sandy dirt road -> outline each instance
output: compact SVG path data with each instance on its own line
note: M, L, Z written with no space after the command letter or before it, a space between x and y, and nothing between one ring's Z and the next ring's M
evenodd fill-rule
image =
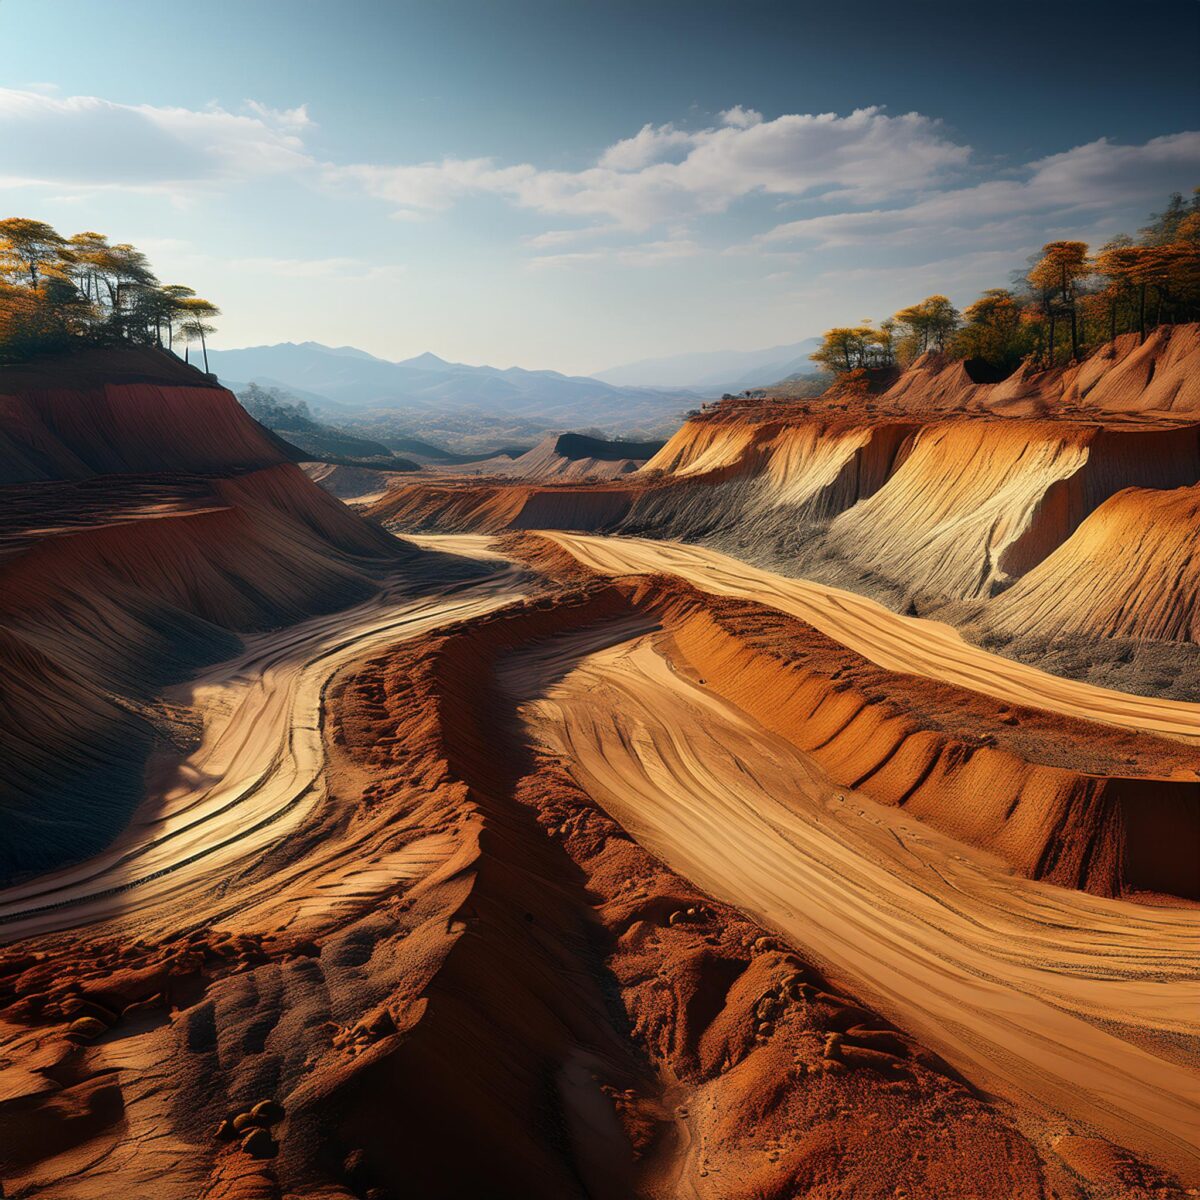
M244 653L209 670L187 685L170 690L167 700L191 709L204 724L200 745L181 762L175 756L150 770L148 794L125 831L105 852L82 863L0 891L0 941L85 925L135 912L143 935L177 921L185 905L189 919L198 915L199 899L226 877L298 828L324 796L321 718L325 685L342 666L388 643L425 633L440 625L481 614L521 597L521 573L505 561L487 554L482 539L467 539L455 545L456 554L481 560L480 576L432 586L427 592L410 579L355 608L247 639Z
M565 758L578 783L646 847L714 897L741 908L822 965L832 977L938 1052L975 1084L1038 1114L1053 1132L1095 1130L1200 1184L1200 1076L1195 1055L1200 993L1200 932L1193 911L1128 904L1013 877L1001 864L869 799L832 785L815 763L686 676L661 655L656 637L619 625L554 640L511 658L503 677L535 742Z
M676 575L708 592L759 601L803 620L881 667L953 683L1006 701L1200 744L1200 705L1122 693L1059 677L990 653L965 641L953 628L943 623L899 615L860 595L823 584L776 575L702 546L665 541L544 531L543 535L565 548L587 566L607 574L666 573Z

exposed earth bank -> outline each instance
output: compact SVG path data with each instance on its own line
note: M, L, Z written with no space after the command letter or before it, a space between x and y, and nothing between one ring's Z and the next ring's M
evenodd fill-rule
M463 532L545 528L631 534L704 542L761 566L850 588L897 609L948 619L989 648L1027 662L1048 658L1058 672L1121 688L1200 699L1200 657L1195 628L1194 494L1200 471L1200 325L1157 330L1144 344L1126 335L1075 367L1038 372L1025 367L1000 384L975 384L963 365L927 356L897 378L853 380L817 398L721 401L688 422L643 469L618 481L596 484L407 482L383 494L371 511L394 530ZM1130 522L1147 533L1128 545ZM1150 556L1167 568L1147 573Z

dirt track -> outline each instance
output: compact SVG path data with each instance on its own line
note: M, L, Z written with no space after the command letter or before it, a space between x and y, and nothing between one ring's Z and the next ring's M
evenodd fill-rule
M1065 1132L1081 1122L1172 1167L1193 1182L1200 1178L1200 1085L1170 1044L1193 1033L1189 1021L1200 1000L1200 941L1192 911L1141 907L1015 878L993 861L888 808L834 787L807 758L674 669L648 635L609 646L601 629L514 659L505 682L514 696L528 698L523 711L533 738L571 763L575 780L646 847L706 891L777 930L851 989L944 1056L977 1085L1033 1110Z
M384 595L348 611L307 621L279 632L248 639L245 653L201 675L193 684L173 690L167 699L193 708L204 724L201 744L182 762L165 763L151 774L151 788L129 827L108 850L76 866L0 891L0 940L6 941L115 918L136 909L144 933L170 925L186 902L189 918L199 915L193 905L225 876L298 828L324 792L321 718L325 685L340 667L382 645L418 635L440 624L481 614L520 597L519 572L496 559L494 574L415 595L412 589ZM465 538L455 550L479 555L481 539Z
M699 887L777 930L825 969L988 1091L1005 1096L1063 1133L1094 1130L1200 1184L1200 1101L1191 1018L1200 1003L1200 942L1192 910L1132 905L1015 878L996 861L829 782L809 759L715 696L668 659L652 633L626 625L555 640L512 658L503 679L537 743L567 759L578 782L646 847ZM371 888L371 878L349 879L359 862L306 861L239 887L242 869L302 824L323 793L322 700L325 684L340 667L388 643L497 607L522 594L518 572L498 562L494 574L417 598L395 595L261 639L172 699L196 705L204 720L204 740L175 776L160 780L124 836L104 856L0 894L0 936L7 940L138 913L139 932L161 930L201 912L234 923L253 904L270 907L285 890L300 905L318 887ZM755 570L711 551L665 543L552 534L556 541L602 572L676 574L709 591L751 597L801 617L885 667L945 679L1013 701L1197 741L1194 706L1108 692L1048 676L971 647L946 626L897 616L855 595ZM481 555L483 538L419 539L452 552ZM407 869L400 861L365 866L380 871Z
M1001 699L1079 718L1150 732L1200 744L1200 705L1112 691L1052 675L990 653L965 641L952 627L939 622L901 616L860 595L827 585L779 576L699 545L633 538L604 537L547 530L544 535L563 546L587 566L607 574L667 573L679 576L706 591L756 600L798 617L882 667L952 683Z

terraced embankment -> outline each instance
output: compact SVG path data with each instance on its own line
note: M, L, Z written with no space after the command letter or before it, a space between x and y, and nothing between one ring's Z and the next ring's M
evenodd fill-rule
M1151 692L1165 688L1186 699L1200 697L1200 654L1186 616L1194 607L1189 554L1193 517L1183 500L1158 503L1148 493L1194 488L1200 480L1200 326L1157 331L1143 346L1126 336L1072 368L1038 371L1026 367L999 384L975 384L965 366L927 356L880 391L843 386L816 400L735 400L718 403L685 424L643 470L614 484L551 488L531 482L412 484L377 504L375 513L397 531L554 529L639 535L703 542L759 565L845 587L904 611L935 613L1026 662L1048 654L1059 672ZM1112 522L1117 495L1134 487L1147 494L1145 512L1156 514L1156 544L1139 541L1141 555L1094 554L1101 522ZM1178 568L1146 576L1148 553L1161 554ZM1088 657L1077 641L1083 636L1112 645ZM1079 594L1080 605L1047 603L1055 588L1064 597ZM1017 586L1035 571L1036 596Z

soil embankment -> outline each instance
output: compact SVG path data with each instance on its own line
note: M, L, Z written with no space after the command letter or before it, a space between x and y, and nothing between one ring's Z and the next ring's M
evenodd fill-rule
M0 723L7 772L0 786L0 880L60 865L97 850L115 835L141 791L141 768L150 749L163 738L185 744L195 731L156 695L162 686L238 650L240 635L345 607L374 594L383 575L413 553L311 484L291 461L288 447L248 417L232 395L165 354L148 351L81 355L78 360L0 372L4 435L0 451L0 619L5 667Z
M837 388L817 399L732 400L714 405L685 424L642 470L615 482L567 489L526 481L461 484L442 482L412 483L376 503L373 512L395 530L455 531L549 528L702 541L756 564L848 588L904 611L937 614L1026 662L1046 655L1060 672L1128 689L1200 699L1200 650L1187 622L1166 616L1194 608L1187 567L1147 580L1144 560L1110 554L1102 567L1094 557L1097 529L1115 509L1081 528L1126 488L1165 494L1200 483L1200 325L1159 330L1142 345L1126 336L1074 367L1043 371L1024 368L1000 383L975 383L965 365L926 356L888 385ZM1039 598L1000 601L1009 591L1071 594L1081 586L1070 569L1090 562L1086 629ZM1146 511L1179 510L1159 549L1173 561L1184 553L1177 531L1187 526L1186 505L1146 499ZM1070 647L1075 636L1093 636L1102 645L1090 662Z

